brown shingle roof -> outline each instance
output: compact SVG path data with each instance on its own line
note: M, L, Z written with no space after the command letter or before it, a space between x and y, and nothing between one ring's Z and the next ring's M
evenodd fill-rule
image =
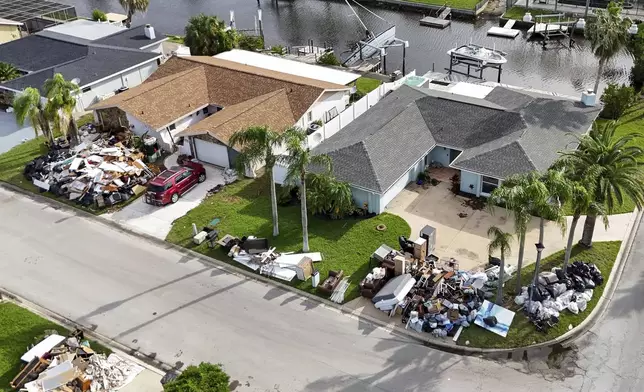
M297 119L293 117L292 112L285 89L281 89L241 103L227 107L220 111L180 132L177 136L187 136L208 133L227 145L231 136L238 131L253 126L266 126L276 131L281 132L287 128L293 126Z
M285 101L281 98L280 104L287 102L290 109L289 119L293 118L291 125L304 114L325 90L347 90L346 86L286 74L215 58L200 56L173 57L164 64L144 83L125 92L95 104L89 109L97 109L116 106L156 129L162 127L176 119L195 111L201 106L212 104L224 107L228 107L281 90L286 97ZM280 113L285 114L285 107L280 107Z

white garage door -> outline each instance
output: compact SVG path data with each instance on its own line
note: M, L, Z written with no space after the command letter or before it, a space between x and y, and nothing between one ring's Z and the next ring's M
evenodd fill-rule
M209 142L199 139L194 139L195 143L196 151L197 158L202 161L208 163L227 168L229 167L227 147L222 145Z

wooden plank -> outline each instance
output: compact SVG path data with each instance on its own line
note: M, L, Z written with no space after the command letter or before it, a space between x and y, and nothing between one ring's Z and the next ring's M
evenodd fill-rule
M516 20L514 19L509 19L503 27L505 29L512 29L512 28L516 22Z

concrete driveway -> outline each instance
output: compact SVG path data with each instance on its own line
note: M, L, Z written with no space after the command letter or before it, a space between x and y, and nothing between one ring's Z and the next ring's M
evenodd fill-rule
M33 129L27 120L23 127L16 124L15 113L8 113L0 109L0 154L5 152L24 141L32 139L36 136Z
M115 221L133 230L150 235L164 240L171 229L173 222L184 215L189 211L198 206L207 194L208 190L219 184L224 184L222 169L217 168L213 166L206 165L207 180L203 183L199 184L187 193L182 196L177 203L159 207L146 204L142 197L115 213L103 214L102 217Z
M497 208L493 216L485 210L475 210L463 203L469 199L451 194L449 182L443 182L425 189L412 183L387 205L386 211L400 216L408 222L412 231L411 239L416 239L421 228L427 225L437 228L435 254L442 258L452 257L459 261L461 269L471 269L486 264L488 257L487 249L489 242L487 231L490 226L496 226L507 232L515 233L511 213L502 208ZM608 230L598 221L593 238L596 241L606 241L623 240L630 222L636 217L634 213L611 215ZM543 258L565 248L568 235L563 236L559 227L552 222L546 222L545 230ZM534 244L538 243L539 225L539 218L533 218L528 227L524 260L524 265L534 262L536 251ZM512 244L512 254L506 259L513 264L517 263L518 245L516 238ZM579 240L582 234L584 217L581 217L576 229L575 241ZM567 222L569 225L573 217L567 217ZM458 213L466 214L461 218Z

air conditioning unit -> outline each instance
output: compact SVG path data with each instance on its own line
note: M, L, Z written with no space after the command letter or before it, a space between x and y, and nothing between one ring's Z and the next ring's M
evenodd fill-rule
M310 135L314 133L320 129L321 127L319 124L315 123L310 123L307 129L307 135Z

